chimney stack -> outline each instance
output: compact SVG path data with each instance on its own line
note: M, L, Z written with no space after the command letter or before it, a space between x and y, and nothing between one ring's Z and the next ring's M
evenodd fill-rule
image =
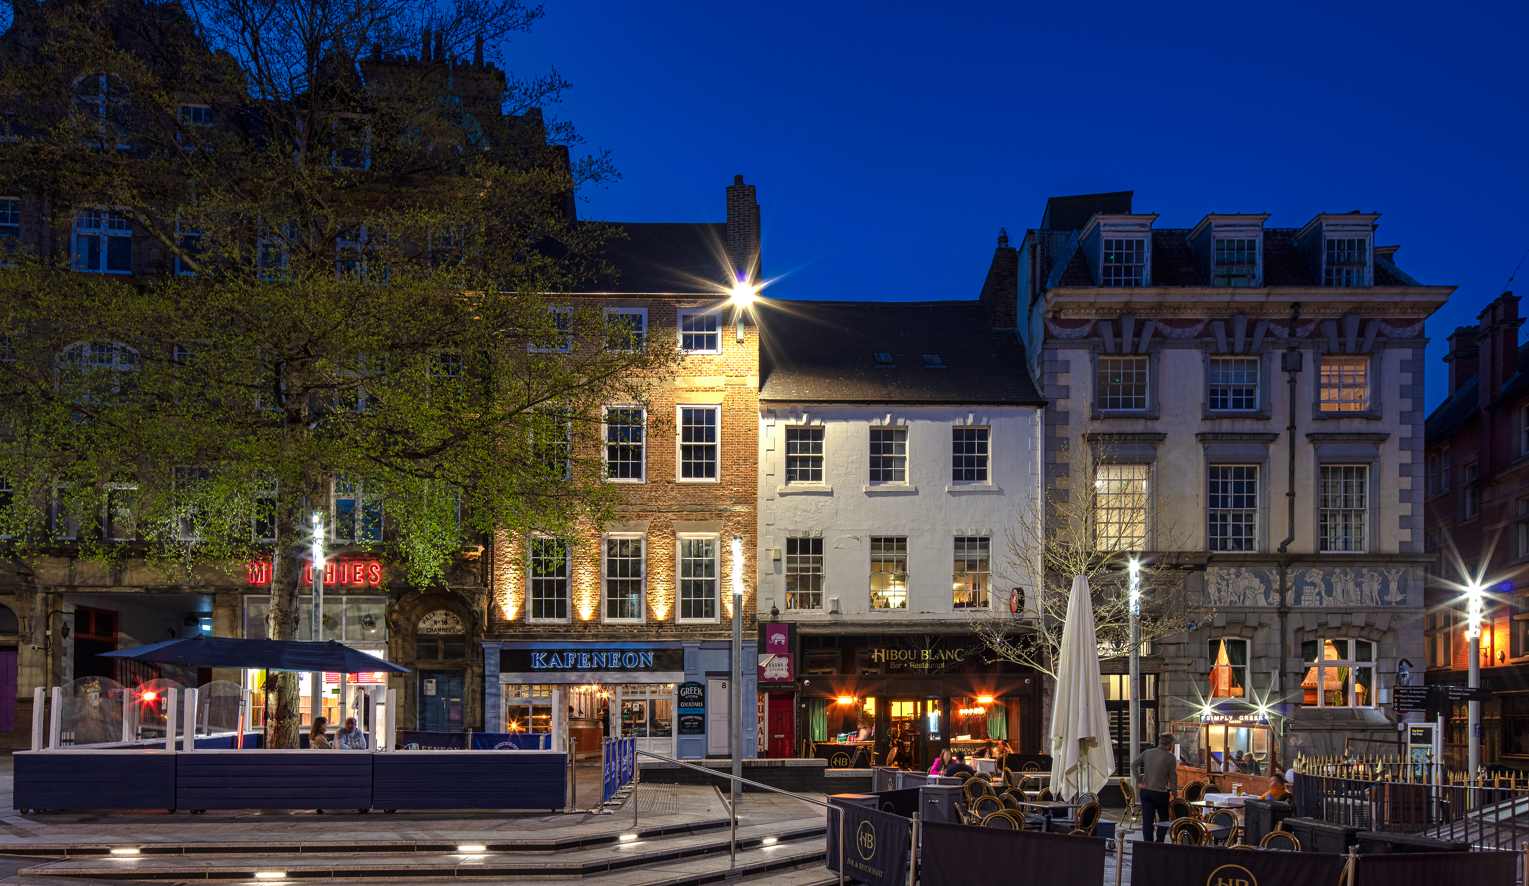
M1517 373L1518 329L1525 321L1518 316L1517 306L1520 299L1508 291L1490 304L1479 315L1475 342L1479 351L1479 403L1483 408L1494 401L1506 382Z
M1019 269L1018 250L1011 245L1006 229L1001 229L990 268L981 290L980 299L985 309L990 323L994 329L1016 329L1019 304Z
M475 36L473 63L474 67L482 67L484 60L484 40L481 33Z
M762 280L760 211L754 186L744 184L743 175L736 175L733 185L726 189L726 251L734 273L741 278L746 274L749 282L756 285Z
M1449 350L1443 359L1450 364L1449 375L1449 394L1452 395L1479 372L1479 351L1475 342L1478 329L1473 326L1461 326L1448 336Z

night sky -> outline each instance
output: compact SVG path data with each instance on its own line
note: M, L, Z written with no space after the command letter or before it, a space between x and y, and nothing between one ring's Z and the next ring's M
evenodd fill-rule
M1526 119L1526 4L1294 3L977 4L632 2L628 0L549 1L544 22L506 48L507 65L525 75L554 64L574 85L560 111L596 146L610 149L624 179L608 188L586 190L581 216L619 221L723 220L724 189L738 172L758 188L764 225L764 268L773 297L827 299L975 299L1002 225L1015 233L1037 225L1049 195L1134 189L1136 212L1159 212L1159 227L1191 227L1207 212L1267 212L1270 226L1301 226L1319 211L1380 211L1377 244L1401 244L1396 263L1421 282L1460 287L1429 325L1428 409L1446 394L1445 336L1497 295L1529 246ZM1514 287L1529 296L1529 262Z

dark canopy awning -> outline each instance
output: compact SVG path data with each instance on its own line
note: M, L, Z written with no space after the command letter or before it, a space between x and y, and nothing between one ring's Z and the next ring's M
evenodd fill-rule
M145 645L101 654L101 656L192 667L219 667L317 672L358 673L374 672L409 673L408 669L336 642L304 642L206 637L200 636Z

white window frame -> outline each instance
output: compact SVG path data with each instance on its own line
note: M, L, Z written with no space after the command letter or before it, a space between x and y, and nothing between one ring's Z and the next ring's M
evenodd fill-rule
M901 425L871 426L870 431L871 440L868 444L868 465L867 484L874 486L909 486L911 452L910 437L907 426ZM901 459L901 471L904 477L900 480L876 479L871 472L877 470L875 466L877 458L894 460ZM900 434L903 451L901 455L875 452L875 437L878 432L893 434L892 446L896 445L896 437ZM894 469L883 466L880 470L884 472Z
M53 486L50 497L50 527L53 539L73 541L79 538L79 524L78 517L69 513L64 500L73 483L60 483ZM60 527L61 519L64 525Z
M681 309L677 311L676 330L676 342L681 353L701 355L721 355L723 346L723 338L720 308ZM684 348L685 322L688 317L710 316L716 328L711 332L691 332L692 335L716 335L716 348Z
M1261 236L1213 236L1211 245L1212 275L1212 286L1220 288L1256 287L1260 279L1261 257ZM1220 244L1232 242L1248 242L1252 244L1251 262L1247 264L1240 262L1224 262L1218 259L1224 254ZM1245 266L1250 269L1245 283L1223 283L1221 268L1240 268Z
M1231 462L1216 462L1207 465L1206 516L1206 534L1207 550L1218 552L1239 553L1256 553L1260 547L1262 479L1261 465ZM1251 535L1247 540L1246 547L1216 547L1217 537L1211 528L1216 524L1212 517L1219 514L1228 516L1228 526L1233 525L1229 519L1235 515L1252 514ZM1225 477L1217 478L1212 475L1216 472L1225 469L1251 471L1251 493L1212 492L1212 483L1248 483L1248 478ZM1253 502L1251 507L1214 507L1216 496L1226 497L1231 496L1244 496L1250 494ZM1220 541L1227 541L1231 536L1223 536Z
M184 238L195 237L199 239L204 235L200 230L191 230L181 214L177 213L175 225L175 236L177 245L186 252L195 252L186 243ZM174 258L174 273L178 276L196 276L196 272L183 266L181 257L177 254Z
M646 613L648 572L646 565L648 550L645 533L604 533L601 538L600 561L601 582L599 604L602 623L615 623L638 624L646 621ZM637 579L639 583L638 615L634 617L617 618L609 615L609 583L612 579L609 573L610 557L609 542L634 540L640 543L641 552L637 560L641 574Z
M1323 276L1322 285L1337 288L1348 288L1372 285L1369 276L1371 272L1370 267L1373 253L1369 236L1324 236L1323 249ZM1329 259L1335 251L1329 247L1338 242L1356 242L1363 251L1362 259L1358 262L1329 263ZM1346 250L1341 254L1348 255Z
M1093 397L1095 410L1101 413L1118 414L1145 414L1152 408L1152 360L1150 355L1142 354L1099 354L1095 356ZM1106 361L1128 361L1141 364L1144 377L1141 383L1141 406L1107 406L1104 389L1108 386L1103 378L1108 374Z
M992 608L993 594L992 582L993 552L992 538L988 536L954 536L952 546L952 606L954 610L983 610ZM956 572L955 565L958 560L971 560L980 558L984 543L986 548L985 556L986 570L975 570L965 569ZM963 589L958 587L963 581L963 576L980 576L983 587L979 589ZM962 552L957 546L962 544L977 542L976 552ZM960 602L963 595L973 595L973 601L969 603Z
M994 484L993 433L992 427L987 425L951 425L951 440L950 483L954 486L990 486ZM982 431L981 442L985 443L986 451L979 454L956 453L955 449L957 444L956 434L963 431ZM957 470L956 461L957 456L964 458L970 457L980 459L980 465L970 469L986 475L980 479L956 479Z
M551 419L562 418L562 433L560 438L543 440L538 438L536 429L532 430L531 440L532 444L532 454L541 461L544 454L550 453L557 449L561 449L563 470L559 479L566 480L572 476L574 445L571 414L561 409L553 409L537 408L538 417Z
M1256 356L1213 356L1209 358L1208 372L1212 374L1207 383L1207 409L1215 412L1236 413L1241 414L1258 412L1261 407L1262 357ZM1253 405L1244 407L1216 406L1213 399L1218 386L1225 389L1246 388L1248 384L1235 384L1224 381L1218 383L1213 374L1217 372L1217 363L1251 363L1254 373L1251 385L1253 393Z
M1306 661L1304 648L1301 653L1301 680L1304 685L1306 670L1317 669L1316 705L1307 706L1304 702L1304 688L1302 692L1302 709L1324 708L1362 710L1375 708L1381 677L1377 658L1378 644L1373 641L1361 638L1336 636L1320 636L1310 640L1303 640L1301 644L1314 641L1317 645L1317 661ZM1354 704L1359 684L1358 675L1351 673L1347 704L1341 705L1327 705L1325 695L1325 670L1347 668L1351 671L1366 667L1371 670L1368 704ZM1347 641L1350 645L1350 658L1329 661L1324 658L1326 643L1335 641ZM1370 648L1370 657L1368 661L1360 661L1356 650L1359 643L1367 644Z
M677 623L719 623L721 614L722 581L721 544L720 535L716 533L680 533L676 535L675 556L675 590L674 609ZM712 559L713 570L711 602L713 615L709 617L685 617L684 612L685 600L683 590L684 582L688 580L684 576L684 563L683 548L686 541L711 541L713 554Z
M1152 464L1143 462L1103 462L1095 467L1094 543L1099 550L1117 552L1147 549L1151 536L1151 498L1153 483ZM1140 534L1132 532L1128 538L1122 531L1107 535L1103 530L1108 526L1125 526L1136 525L1122 520L1104 521L1105 512L1126 514L1134 509L1128 502L1124 505L1105 504L1111 496L1134 494L1130 492L1116 493L1099 487L1101 483L1116 480L1136 482L1138 478L1142 485L1140 493ZM1122 468L1141 473L1140 477L1105 477L1101 476Z
M330 481L330 539L339 544L380 544L385 537L386 511L384 491L379 486L373 487L374 482L367 479L336 476ZM367 504L375 501L379 508L376 538L360 538L359 527L355 522L363 512ZM339 504L340 500L354 500L356 504L352 512L352 525L349 533L342 536L339 518ZM352 487L348 494L341 491L341 483Z
M0 196L0 267L10 266L13 262L7 260L7 256L21 248L20 230L21 222L21 201L19 196Z
M535 341L528 343L527 347L529 353L551 353L564 354L571 353L572 348L573 322L573 310L571 306L556 305L547 307L547 311L553 318L553 327L562 331L562 345L548 348L538 347Z
M1318 466L1317 487L1317 532L1319 553L1367 553L1371 539L1370 504L1373 491L1372 463L1323 463ZM1326 471L1335 470L1358 469L1363 471L1362 507L1329 507L1324 487L1326 480ZM1361 538L1362 543L1358 548L1350 549L1331 548L1327 546L1329 537L1324 531L1324 522L1328 513L1334 514L1351 513L1356 511L1362 513ZM1345 478L1340 478L1339 482L1349 482Z
M1106 234L1101 232L1099 242L1100 286L1114 288L1129 287L1149 286L1148 271L1150 263L1148 238L1143 236ZM1120 244L1128 242L1134 243L1139 250L1139 263L1109 263L1108 258L1111 253L1121 251L1119 245L1112 251L1109 244ZM1110 268L1136 268L1136 274L1131 277L1110 278L1105 275Z
M131 275L133 271L132 240L133 236L131 220L117 208L102 206L83 207L75 212L71 225L71 270L75 272L108 275ZM109 258L112 240L125 239L128 243L128 269L109 269ZM88 252L82 253L82 244L87 241L95 241L99 263L98 267L87 267ZM82 255L87 255L87 260L82 260Z
M827 484L826 435L826 427L822 425L785 425L783 431L782 441L783 445L782 456L784 460L785 481L786 485L796 485L819 486ZM817 443L821 451L817 453L794 454L790 451L793 444L791 437L793 431L815 432L818 436ZM792 458L817 459L816 471L819 475L818 479L792 479ZM815 470L808 466L807 471Z
M644 406L629 404L609 404L602 407L601 438L605 482L620 484L642 484L647 482L646 463L648 436L648 413ZM641 418L639 428L640 439L634 444L630 442L613 442L610 438L610 428L615 427L634 427L630 424L614 425L609 424L610 413L614 410L636 410ZM611 464L610 455L612 447L634 447L638 450L639 454L636 463L639 473L638 477L613 477L610 473Z
M1317 409L1320 415L1341 415L1347 413L1362 413L1371 410L1374 397L1374 369L1372 357L1366 355L1320 354L1317 376ZM1325 379L1330 360L1340 364L1362 366L1364 373L1363 381L1350 383L1341 381L1331 384ZM1365 398L1361 401L1346 399L1328 399L1328 394L1362 386Z
M720 404L676 404L675 445L676 466L675 477L677 483L719 483L722 478L722 416ZM710 444L687 444L683 442L684 427L683 422L684 411L688 409L712 410L716 417L714 442ZM715 452L715 477L684 477L683 447L687 445L711 445Z
M868 577L869 593L869 609L874 610L908 610L910 584L908 536L871 536ZM895 584L899 575L903 587L878 591L875 586L878 576L891 576L889 582ZM900 558L902 571L878 571L875 567L878 561L895 563ZM900 598L900 603L878 605L878 596L887 601ZM894 549L899 546L894 543L893 550L884 550L889 542L900 543L900 550ZM878 542L883 549L878 551Z
M572 589L572 545L568 540L544 535L536 535L528 539L525 578L525 616L528 624L571 624L573 612ZM535 615L536 601L534 585L538 578L534 572L534 546L540 542L561 543L563 547L564 571L562 605L565 614L561 617L548 617ZM604 552L602 544L602 563Z
M786 611L825 612L827 607L827 558L822 538L801 536L786 538L785 555L783 570L786 605ZM818 586L815 594L817 605L808 607L794 605L793 593L790 589L791 575L814 575L818 577ZM791 572L791 557L817 557L818 572ZM805 543L811 545L816 542L818 553L790 554L791 543Z
M185 136L188 130L193 127L199 129L210 130L214 124L215 120L193 120L187 112L191 110L213 112L212 106L206 104L190 103L182 103L177 110L177 122L178 126L176 135L177 141L182 150L194 150L195 146L186 144ZM209 146L203 145L202 150L210 150Z
M648 316L647 307L605 307L605 316L609 328L612 315L623 316L635 316L640 318L640 325L635 348L612 348L608 346L610 340L607 336L607 350L620 353L635 353L644 350L649 336Z
M130 105L129 93L121 78L115 74L97 71L77 77L74 82L74 96L80 107L84 108L98 129L98 137L92 144L102 147L112 146L118 149L127 149L131 146L124 139L127 129L125 123ZM115 81L122 89L121 99L112 97L107 85L109 81ZM114 103L120 104L119 119L114 119L110 111ZM79 87L87 80L93 81L90 92L86 92Z

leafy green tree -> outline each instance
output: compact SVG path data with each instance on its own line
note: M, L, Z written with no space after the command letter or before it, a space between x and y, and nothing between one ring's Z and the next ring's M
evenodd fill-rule
M270 637L297 639L302 569L318 514L333 545L386 550L406 564L413 585L438 583L453 551L500 531L565 534L607 513L611 502L597 443L601 403L640 403L676 354L593 305L560 297L606 269L599 255L612 230L574 220L572 194L614 175L604 154L570 161L574 132L537 111L566 86L555 73L524 81L499 74L491 49L541 16L515 0L260 0L187 0L184 6L128 0L55 0L22 8L0 43L0 93L11 97L0 147L0 193L23 193L24 232L0 270L0 472L13 490L0 500L0 536L17 568L61 550L97 558L142 557L171 573L271 558ZM296 747L299 718L296 674L275 677L270 747Z

